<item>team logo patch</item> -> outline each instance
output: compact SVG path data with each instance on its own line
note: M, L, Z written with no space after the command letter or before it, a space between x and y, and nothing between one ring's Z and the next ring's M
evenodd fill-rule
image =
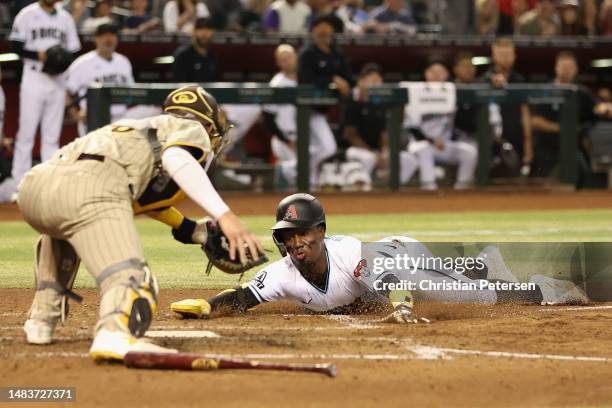
M173 103L180 104L191 104L197 101L198 97L194 92L190 91L184 91L180 92L177 92L177 93L173 95L171 99Z
M291 205L287 210L284 216L284 220L298 220L297 211L295 207L296 206Z
M254 279L255 286L259 289L264 289L265 286L264 281L267 275L267 271L263 270L265 271L261 271Z
M362 273L362 269L367 267L367 261L364 259L362 259L358 264L354 271L354 274L355 278L360 278Z

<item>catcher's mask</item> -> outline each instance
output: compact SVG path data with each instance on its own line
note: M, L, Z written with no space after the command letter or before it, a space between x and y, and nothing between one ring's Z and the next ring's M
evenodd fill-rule
M276 224L272 227L273 233L273 239L282 256L287 256L287 251L279 233L279 230L299 228L313 228L319 225L323 225L324 229L326 223L324 210L319 201L313 195L302 193L298 193L286 197L282 200L277 207L276 216Z
M209 134L213 153L217 157L222 150L229 142L228 132L234 126L228 123L225 113L219 106L215 98L201 87L196 85L188 85L171 92L166 98L163 107L164 112L184 118L198 121L203 125Z

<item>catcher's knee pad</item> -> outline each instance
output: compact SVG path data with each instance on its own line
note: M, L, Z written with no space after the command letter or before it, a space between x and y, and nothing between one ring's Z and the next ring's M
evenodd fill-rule
M30 318L55 322L59 317L63 322L68 314L69 309L67 301L69 297L79 303L83 299L71 290L80 264L80 259L71 244L66 241L52 238L47 235L41 235L35 246L35 259L36 267L35 271L36 293L30 312Z
M102 289L103 293L100 308L100 320L95 330L105 328L112 330L128 331L136 337L142 337L150 325L154 314L157 310L158 285L156 280L145 263L135 259L131 259L107 268L97 279L98 284Z

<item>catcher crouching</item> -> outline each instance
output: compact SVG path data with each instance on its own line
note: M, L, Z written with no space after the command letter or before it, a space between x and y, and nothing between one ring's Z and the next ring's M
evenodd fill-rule
M237 265L248 265L258 260L262 251L261 244L231 211L215 190L205 171L225 144L229 127L214 98L199 86L186 86L170 93L164 104L164 114L140 120L123 120L96 130L64 147L49 161L33 168L24 178L19 187L18 204L24 219L41 234L35 246L36 292L24 329L28 342L34 344L50 344L57 322L66 318L68 310L67 299L81 300L71 291L81 259L102 293L99 315L89 355L95 360L120 360L130 351L173 352L141 339L150 325L157 308L158 285L145 260L142 246L134 222L134 215L146 214L172 227L173 236L182 243L206 244L207 234L207 220L192 221L184 217L173 205L188 196L217 220L208 224L222 231L229 258Z

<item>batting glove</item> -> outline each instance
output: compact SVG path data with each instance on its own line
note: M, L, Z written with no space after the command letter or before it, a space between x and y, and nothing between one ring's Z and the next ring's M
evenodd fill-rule
M394 311L386 317L382 319L382 322L389 323L411 324L424 323L430 323L430 320L422 317L420 318L415 315L412 308L406 304L400 304L394 307Z

